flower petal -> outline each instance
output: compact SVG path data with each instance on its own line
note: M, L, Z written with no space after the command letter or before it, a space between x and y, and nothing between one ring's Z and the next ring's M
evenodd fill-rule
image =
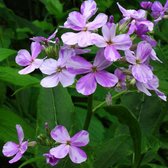
M71 45L76 45L78 42L78 33L68 32L66 33L64 33L61 37L62 40L64 44Z
M141 62L142 63L144 63L150 55L152 50L152 48L150 44L144 41L143 41L139 43L137 47L136 56Z
M90 73L84 76L79 79L76 85L76 88L78 92L84 95L89 95L95 92L97 85L94 74L92 73Z
M22 154L24 154L28 147L28 141L26 141L22 143L21 142L19 150L21 153Z
M81 6L81 10L80 8L82 14L86 19L87 20L88 20L96 13L97 9L97 5L95 1L90 0L88 1L84 1Z
M14 156L19 150L19 145L13 142L7 142L3 147L3 148L2 152L4 156L9 157Z
M43 48L42 47L39 42L32 42L31 45L31 50L32 58L34 59L39 55Z
M78 43L79 47L86 47L92 45L92 33L88 31L81 31L83 32L79 32L78 35Z
M102 70L108 67L112 64L112 62L107 60L104 55L104 49L100 49L97 53L95 58L94 61L93 66L97 67L98 70Z
M16 63L21 66L26 66L31 64L32 58L30 54L27 50L21 49L23 50L19 50L17 55L15 59Z
M30 65L19 71L18 73L22 75L28 74L34 71L35 69L35 68L31 63Z
M14 163L18 161L22 158L22 155L19 151L14 157L14 158L9 161L10 164Z
M40 67L42 64L44 60L45 59L35 59L32 63L32 64L35 68L36 69L40 68Z
M139 65L138 63L137 65L133 65L132 69L132 73L135 79L139 81L139 82L146 83L153 78L153 74L151 70L147 65L143 64Z
M59 160L59 159L54 157L54 156L49 153L46 153L42 155L46 158L46 163L52 165L50 166L54 166L58 164Z
M70 146L69 148L69 145L63 144L60 145L51 149L50 150L50 154L59 159L63 158L68 154Z
M136 84L136 88L137 86L138 90L144 93L149 96L151 96L151 94L145 86L145 84L137 81Z
M117 50L127 50L131 47L132 43L130 36L126 34L120 34L122 35L115 36L112 40L113 44Z
M116 49L114 46L110 45L106 47L104 51L104 55L107 60L112 61L116 61L121 58L120 54Z
M159 98L160 98L165 101L167 101L167 98L165 94L159 90L158 89L156 90L155 91Z
M97 15L95 19L91 22L90 22L85 26L89 29L87 30L95 30L101 27L106 24L108 18L107 15L106 15L102 13L101 13Z
M43 87L47 88L51 88L57 86L59 82L59 76L56 72L55 74L48 76L42 79L40 83Z
M19 142L21 144L24 138L24 133L22 128L20 124L19 126L17 123L16 128L18 136Z
M150 56L151 59L155 61L156 60L160 62L161 63L163 62L158 58L154 49L152 49Z
M59 80L63 87L65 87L69 86L73 84L75 80L75 75L69 72L68 70L64 69L63 68L62 72L59 73Z
M118 80L118 79L115 75L105 71L100 71L96 73L95 76L97 83L99 83L101 86L106 87L113 87L117 84Z
M70 137L68 132L66 128L65 127L61 125L57 125L51 132L50 134L53 139L57 142L62 143L67 143L65 142L70 141Z
M69 153L70 159L71 159L73 163L77 163L78 164L83 162L86 161L87 157L86 153L82 150L79 148L74 146L70 146Z
M67 21L64 25L64 27L74 29L72 30L77 30L77 31L81 30L85 27L86 21L85 17L81 14L78 12L75 11L70 13L69 14Z
M44 74L50 75L56 72L56 70L58 66L58 65L57 61L51 58L50 59L46 59L42 64L40 67L41 72Z
M98 34L94 33L92 33L92 39L91 39L93 44L97 46L98 47L102 48L107 46L107 43L103 37Z
M71 145L74 146L78 147L85 146L89 143L89 133L87 131L83 130L79 132L74 135L71 139Z
M136 57L134 56L134 52L130 50L126 50L128 51L125 51L125 57L127 61L128 62L134 65L135 63L136 65Z

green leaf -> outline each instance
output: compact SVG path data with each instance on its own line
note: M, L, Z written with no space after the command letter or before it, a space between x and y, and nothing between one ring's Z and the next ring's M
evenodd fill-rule
M25 135L25 139L29 139L30 140L35 138L35 130L32 128L30 123L28 123L22 118L14 112L9 110L9 109L4 108L0 107L0 131L0 139L5 142L8 141L14 141L18 142L18 140L15 126L17 125L15 124L20 124L23 128Z
M4 48L0 48L0 61L2 61L11 56L15 55L16 53L16 51L14 50Z
M141 130L138 122L131 112L126 108L123 106L110 106L105 108L105 110L111 114L117 117L121 123L128 126L130 133L130 134L132 138L134 150L134 167L138 166L141 159Z
M29 75L22 75L18 74L18 72L19 70L13 68L7 67L0 67L0 80L13 84L19 86L25 86L23 87L30 85L30 86L34 85L38 85L39 84L39 80L36 78Z

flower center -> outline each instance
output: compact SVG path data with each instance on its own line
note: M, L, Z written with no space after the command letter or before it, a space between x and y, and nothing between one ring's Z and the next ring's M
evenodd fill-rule
M112 40L108 41L107 42L108 45L112 45L114 43L111 41Z
M136 64L141 64L141 62L138 58L136 61Z
M62 72L63 67L62 69L62 67L58 67L56 70L56 72L59 72L57 73Z
M66 144L69 145L72 143L69 141L67 141Z
M96 66L93 66L92 68L92 72L97 72L98 71Z
M83 31L87 31L88 30L86 26L85 28L84 26Z

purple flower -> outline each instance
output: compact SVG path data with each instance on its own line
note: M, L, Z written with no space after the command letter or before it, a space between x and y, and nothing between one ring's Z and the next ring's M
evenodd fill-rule
M40 69L42 73L47 75L49 75L41 80L41 85L44 87L49 88L57 86L59 82L61 83L63 87L66 87L72 85L74 82L75 75L69 72L66 67L68 59L71 59L69 58L75 55L75 53L71 50L60 50L59 55L59 59L57 60L50 58L51 59L46 59L41 66Z
M144 41L143 41L139 43L137 47L136 54L134 52L130 51L129 50L125 52L126 58L127 61L132 64L132 74L137 81L141 82L146 83L153 78L153 74L151 69L150 68L146 63L146 62L150 55L152 50L151 45Z
M111 87L115 86L118 81L118 78L114 75L113 74L106 71L104 69L108 67L112 64L111 62L105 59L104 55L104 51L102 48L97 54L94 60L93 65L89 62L87 61L83 58L78 56L72 57L72 63L70 63L71 69L70 67L71 72L75 73L76 74L87 74L79 79L76 85L76 88L78 92L84 95L89 95L95 92L97 85L97 83L104 87Z
M164 93L159 90L158 89L159 85L159 81L157 77L156 76L152 76L154 77L146 83L143 83L138 81L137 80L136 85L138 89L138 90L144 93L149 96L151 96L151 93L147 90L151 90L155 91L155 92L162 100L167 101L167 98Z
M121 69L118 68L114 71L114 75L118 77L118 82L116 86L117 91L125 90L126 88L126 76Z
M39 36L31 38L30 39L35 42L41 43L45 43L54 42L50 40L56 37L56 32L57 34L58 30L57 28L54 32L55 33L52 33L48 38L42 37L44 36Z
M9 157L15 156L13 157L14 158L9 161L10 165L11 164L18 161L19 160L20 160L27 149L28 147L28 141L24 141L23 143L24 135L24 133L22 127L20 125L16 125L17 135L18 133L19 144L14 143L16 142L10 142L12 141L7 142L3 147L3 148L2 152L4 156Z
M91 22L88 22L89 19L95 14L97 10L97 6L94 0L86 0L88 1L84 1L81 6L81 12L77 12L75 11L70 13L68 18L64 25L65 28L69 28L75 31L78 31L78 33L68 32L69 33L64 33L61 38L62 38L63 42L68 45L74 45L79 44L77 45L81 47L85 47L91 45L92 45L91 37L92 35L92 31L93 31L103 26L107 21L107 17L105 14L101 13L97 15L95 19Z
M164 16L166 11L167 13L168 9L168 0L167 0L164 6L158 1L155 1L152 6L151 8L152 12L152 16L154 17L155 21L156 22L160 21Z
M43 155L46 159L46 163L52 166L53 166L57 165L60 159L56 158L52 155L50 153L46 153Z
M121 58L120 53L119 54L118 50L123 50L123 51L127 50L131 47L132 43L131 39L130 39L129 35L125 34L116 35L116 24L113 23L111 24L108 23L102 27L102 31L103 37L97 34L94 34L92 38L93 43L98 47L103 48L105 48L104 53L105 58L110 61L115 61Z
M26 67L18 72L20 73L18 74L28 74L32 72L36 69L38 69L41 65L43 61L43 59L37 59L37 57L40 53L42 51L42 47L41 47L40 43L36 42L32 42L31 45L31 54L26 50L25 49L19 50L17 55L15 59L16 63L21 66Z
M67 130L64 126L58 125L51 131L51 137L58 143L60 143L60 145L51 149L50 150L50 154L59 159L61 159L65 157L69 154L69 156L72 162L77 163L81 163L85 161L86 161L87 157L86 153L78 147L81 147L86 146L89 142L89 134L87 131L83 130L77 133L72 137L71 138Z
M148 10L149 8L150 10L152 6L152 2L148 1L142 1L140 4L142 8Z

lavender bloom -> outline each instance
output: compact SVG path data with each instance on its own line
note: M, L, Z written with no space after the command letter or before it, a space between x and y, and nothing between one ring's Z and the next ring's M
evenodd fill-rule
M147 10L151 9L152 5L152 2L148 1L142 1L140 4L140 5L143 9Z
M103 48L105 48L104 53L105 58L109 61L115 61L121 58L120 53L119 54L118 50L123 50L123 51L127 50L131 47L132 43L131 39L130 39L129 35L125 34L116 35L116 24L112 23L113 24L108 23L102 27L102 31L103 37L97 34L94 34L92 38L93 43L98 47Z
M146 11L141 9L137 11L135 10L127 10L124 8L118 3L117 4L124 17L125 18L120 21L122 24L129 20L132 20L129 26L129 30L128 33L129 35L140 30L139 26L141 26L141 29L143 24L144 26L145 27L143 28L148 29L148 31L153 31L154 25L152 22L147 20L146 17ZM146 29L145 32L146 34Z
M44 36L39 36L31 38L30 39L35 42L41 43L45 43L54 42L50 40L56 37L56 32L57 34L58 30L57 28L54 32L55 33L52 33L48 38L42 37Z
M126 76L121 69L118 68L114 71L114 75L118 77L118 82L116 86L117 91L125 90L126 88Z
M104 87L111 87L115 86L118 81L118 78L114 75L113 74L106 71L104 69L108 67L112 64L111 62L105 59L104 55L104 51L102 48L97 54L94 60L93 65L91 63L87 61L83 58L78 56L74 57L72 57L72 61L70 64L71 68L70 69L72 73L79 74L87 74L79 79L76 85L76 88L78 92L84 95L89 95L95 92L97 85L97 83Z
M71 138L67 130L64 126L58 125L51 131L51 136L56 142L60 143L60 145L51 149L50 150L50 154L59 159L61 159L65 157L69 154L69 156L72 162L78 164L83 162L86 161L87 157L86 153L78 147L81 147L86 146L89 142L89 134L87 131L83 130L77 133L72 137Z
M52 166L53 166L57 165L60 159L56 158L52 155L50 153L46 153L43 155L46 159L46 163Z
M168 10L168 0L167 0L164 6L158 1L155 1L152 6L151 8L152 12L152 16L154 17L155 21L156 22L160 21L164 16L165 14Z
M92 45L91 37L92 35L92 31L93 31L103 26L107 21L107 17L105 14L101 13L97 15L95 19L91 22L88 22L89 19L95 14L97 10L97 6L94 0L86 0L88 1L84 1L81 6L81 12L77 12L75 11L70 13L68 18L66 22L64 24L64 28L69 28L75 31L78 31L78 33L68 32L69 33L64 33L61 37L64 43L68 45L74 45L79 44L77 45L81 47L85 47L91 45Z
M18 53L15 59L16 63L21 66L26 67L18 72L20 73L18 74L28 74L32 72L36 69L38 69L41 65L43 61L43 59L37 59L37 57L40 53L42 51L42 47L41 47L40 43L36 42L32 42L31 45L31 56L30 54L27 50L23 49L18 51Z
M162 100L167 101L167 98L164 93L159 90L158 89L159 85L159 81L157 77L156 76L152 76L154 77L146 83L143 83L138 81L137 80L136 85L138 89L138 90L144 93L149 96L151 96L151 93L147 90L150 90L155 91L155 92Z
M146 62L150 55L152 50L151 45L146 42L143 41L138 44L136 54L134 52L130 51L129 50L125 52L126 58L127 61L132 64L132 74L137 81L144 83L146 83L153 78L153 74L151 69L150 68L146 63Z
M57 60L50 58L51 59L46 59L41 66L40 69L43 74L49 75L41 80L41 84L43 87L50 88L57 86L59 82L61 83L63 87L66 87L72 85L74 82L75 75L69 72L66 67L68 59L71 59L69 58L75 55L75 53L71 50L60 50L59 55L59 59Z
M3 147L3 148L2 152L4 156L9 157L15 156L13 157L14 158L9 161L10 165L11 164L18 161L19 160L20 160L27 149L28 147L28 141L24 141L23 143L24 135L24 133L22 127L20 125L16 125L17 135L18 133L19 144L14 143L16 142L10 142L12 141L7 142Z

